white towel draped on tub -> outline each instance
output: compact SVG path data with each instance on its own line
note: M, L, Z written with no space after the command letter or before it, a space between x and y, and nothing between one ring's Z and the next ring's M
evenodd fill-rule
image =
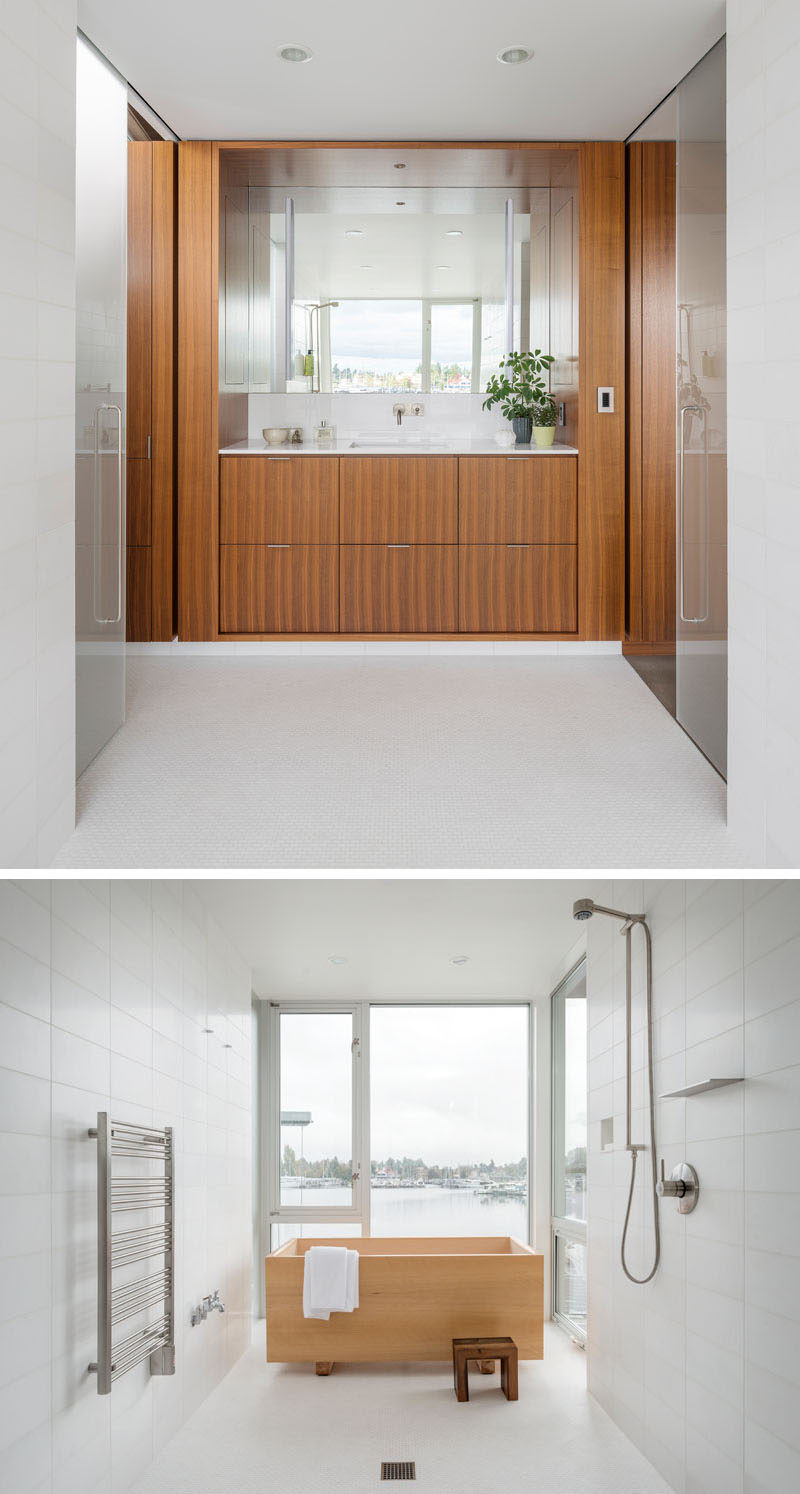
M342 1247L319 1246L310 1248L305 1254L303 1298L303 1311L306 1318L328 1320L331 1312L351 1312L359 1306L358 1289L358 1252Z

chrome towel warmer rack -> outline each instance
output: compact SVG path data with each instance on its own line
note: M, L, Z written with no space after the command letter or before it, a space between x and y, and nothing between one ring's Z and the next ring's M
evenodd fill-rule
M98 1356L87 1368L97 1375L97 1394L109 1394L117 1379L148 1358L151 1375L175 1374L174 1321L174 1222L173 1135L171 1126L160 1129L110 1120L108 1112L98 1112L97 1123L87 1134L97 1139L98 1277ZM161 1220L130 1229L112 1230L113 1218L124 1213L145 1214L151 1219L153 1211L161 1212ZM112 1341L119 1325L156 1307L160 1310L154 1320ZM161 1270L133 1279L130 1267L161 1258ZM125 1159L126 1171L122 1174L113 1169L115 1159ZM123 1273L118 1285L113 1278L116 1271ZM136 1162L148 1164L137 1172Z

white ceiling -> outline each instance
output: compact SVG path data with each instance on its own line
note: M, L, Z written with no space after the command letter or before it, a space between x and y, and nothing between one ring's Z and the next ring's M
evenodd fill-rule
M542 880L421 879L373 880L323 878L316 880L207 880L193 885L252 968L254 989L261 998L305 998L482 997L493 999L547 995L564 963L581 939L585 925L575 925L571 911L575 898L602 895L603 889L588 879ZM452 965L453 955L469 955L467 965ZM331 965L331 955L346 956L346 965Z
M300 0L290 7L263 0L135 0L78 0L79 26L181 138L257 139L516 140L620 139L628 135L724 32L724 0L491 0L405 0L396 6L369 0ZM516 68L498 64L495 53L512 43L534 48L534 59ZM291 66L276 58L278 46L299 42L315 52L309 63Z

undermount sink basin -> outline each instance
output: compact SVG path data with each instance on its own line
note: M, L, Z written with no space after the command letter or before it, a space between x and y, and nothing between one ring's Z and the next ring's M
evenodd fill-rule
M371 438L373 439L354 440L349 443L349 449L378 449L393 453L447 451L452 448L440 442L427 442L418 440L408 441L401 441Z

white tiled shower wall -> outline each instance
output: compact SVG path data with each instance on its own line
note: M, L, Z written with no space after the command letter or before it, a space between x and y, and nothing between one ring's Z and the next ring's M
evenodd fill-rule
M596 917L588 926L589 1118L588 1188L589 1388L675 1490L693 1494L786 1494L800 1487L800 1363L796 1344L800 1326L800 1102L800 882L694 881L610 883L594 896L599 900L647 914L653 936L655 1095L710 1077L745 1075L745 1083L692 1098L656 1101L658 1155L669 1169L685 1159L699 1171L701 1195L695 1212L682 1217L671 1199L660 1203L662 1264L652 1284L629 1285L618 1262L630 1167L625 1141L624 946L617 923ZM639 935L635 933L633 1141L645 1137L644 1086L643 965ZM645 1274L652 1236L645 1186L638 1185L629 1259L636 1274ZM613 1116L614 1149L600 1150L601 1120Z
M29 0L0 6L0 438L0 866L45 866L74 826L74 397L75 377L74 278L75 78L76 0Z
M122 1494L231 1366L249 1343L251 1257L250 972L186 882L0 882L0 1361L0 1494ZM96 1357L96 1143L86 1134L101 1109L116 1118L174 1127L176 1188L176 1375L154 1379L143 1364L116 1383L110 1396L99 1397L86 1365ZM189 1325L189 1308L217 1288L228 1308L194 1329Z
M800 199L800 112L797 82L800 71L800 6L796 0L727 0L728 119L728 397L730 690L729 695L729 818L733 834L758 866L797 866L800 861L800 693L797 688L800 651Z

